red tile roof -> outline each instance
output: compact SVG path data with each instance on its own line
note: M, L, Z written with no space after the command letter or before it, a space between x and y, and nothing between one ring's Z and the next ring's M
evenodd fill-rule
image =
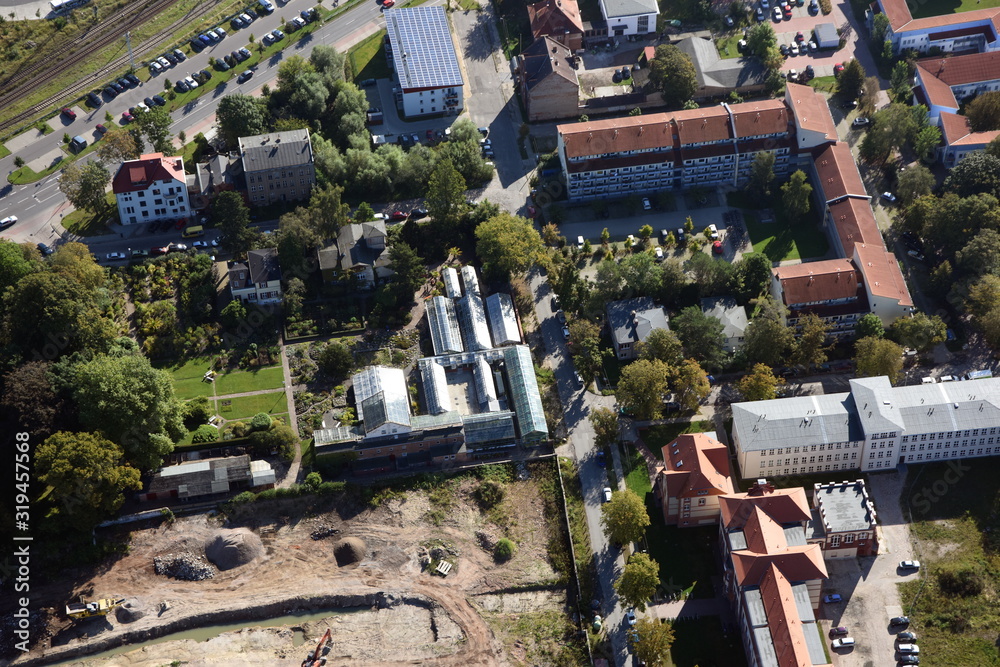
M564 34L583 33L584 29L577 0L545 0L528 6L527 11L533 37L537 39L546 35L559 36Z
M972 132L968 119L964 116L947 112L941 112L940 118L944 143L948 146L984 146L1000 136L1000 130L977 132Z
M790 120L788 108L782 100L773 99L732 106L735 128L737 137L746 137L788 133Z
M119 168L112 182L114 194L143 191L155 182L177 180L184 182L185 178L182 157L166 157L161 153L153 153L140 156L138 160L124 162Z
M750 495L746 493L734 493L719 498L723 522L726 528L742 528L755 507L759 507L780 524L810 520L811 516L804 488L797 488L778 489L762 495Z
M959 106L950 85L949 85L939 78L927 68L929 66L933 68L934 63L918 63L916 70L919 81L924 92L924 96L929 104L957 109Z
M673 116L681 146L686 145L722 141L732 138L732 130L728 113L724 106L720 106L678 111Z
M771 563L762 577L759 588L768 621L768 625L777 663L781 667L814 667L805 638L805 631L794 598L794 594L791 583L776 564ZM808 632L815 632L814 628L810 627Z
M832 221L847 257L853 257L855 244L862 243L873 245L881 245L883 241L869 201L856 198L847 198L829 206Z
M846 196L854 196L864 198L868 196L850 148L846 142L838 142L825 147L816 153L814 163L823 197L827 202L836 200Z
M582 123L574 123L559 125L557 129L563 140L566 156L570 158L589 156L594 156L660 148L673 148L675 144L675 130L669 114L650 114L652 115L621 118L612 118Z
M868 245L860 244L856 245L854 250L859 269L863 277L868 291L873 295L896 300L903 306L914 306L895 256L880 243L876 245Z
M772 272L780 283L785 305L790 306L801 304L824 302L832 300L849 299L857 295L858 281L854 267L849 260L841 258L774 268Z
M989 23L996 30L1000 29L1000 8L990 8L965 12L953 13L918 19L913 19L905 0L878 0L878 4L889 20L890 26L893 32L897 34L904 30L911 31L958 25L980 21Z
M702 495L717 495L733 493L733 485L729 466L727 446L702 433L681 435L676 440L662 448L662 457L664 462L663 473L670 497L678 498ZM700 491L708 491L701 495Z
M785 99L798 125L805 130L820 133L832 141L836 141L839 137L826 98L809 86L792 83L787 83Z

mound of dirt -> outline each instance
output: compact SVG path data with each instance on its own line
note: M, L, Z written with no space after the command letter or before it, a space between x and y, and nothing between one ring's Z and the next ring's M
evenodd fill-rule
M366 545L362 540L354 537L347 537L336 542L334 546L334 555L338 566L343 567L351 565L355 565L363 560L366 553Z
M137 621L146 615L147 611L144 605L140 603L136 598L127 600L124 605L117 608L115 612L117 620L121 623L129 623Z
M233 530L219 531L205 542L205 556L221 570L227 570L244 565L263 555L264 551L260 538L246 527Z

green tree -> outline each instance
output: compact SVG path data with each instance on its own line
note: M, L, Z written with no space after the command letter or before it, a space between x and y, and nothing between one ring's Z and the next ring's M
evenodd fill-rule
M894 103L874 114L871 125L859 147L859 156L865 161L872 164L884 164L893 152L903 147L905 143L911 139L918 130L917 124L911 107L903 104Z
M293 430L288 425L275 425L268 430L254 431L249 436L251 449L262 456L276 450L286 461L292 459L298 445L298 441Z
M322 349L317 360L318 367L335 382L345 378L352 368L354 364L353 355L347 346L340 342L335 341L331 341Z
M985 132L1000 129L1000 91L991 91L979 95L966 106L965 113L973 132Z
M927 126L918 131L914 139L913 146L914 152L920 160L927 161L932 161L935 150L940 143L941 139L941 132L939 128L935 126ZM914 167L923 166L918 164L907 170L904 174L913 170Z
M223 326L230 330L236 329L247 317L247 310L241 299L233 299L230 303L225 306L220 313Z
M497 278L507 278L525 272L533 265L545 249L540 236L530 220L504 212L481 223L475 230L476 252L483 262L484 272Z
M34 441L44 439L53 433L59 420L65 416L65 407L64 402L55 391L48 373L53 363L45 361L30 361L11 370L4 379L4 390L0 397L0 404L11 413L19 429L29 432Z
M979 318L991 311L1000 308L1000 277L993 275L984 275L977 281L970 285L966 302L966 308L974 317Z
M824 363L827 359L827 353L831 348L825 344L828 333L830 329L830 325L815 314L810 313L799 320L799 335L795 345L793 357L797 363L810 367Z
M900 60L894 64L891 72L890 83L890 96L895 102L907 104L911 95L912 86L910 68L906 61Z
M734 266L734 274L737 283L740 287L740 296L744 299L749 300L757 298L769 292L772 279L772 262L764 253L751 252L743 254Z
M88 430L101 431L107 438L122 446L128 462L142 470L155 469L173 448L172 441L180 440L185 431L181 417L181 406L175 397L172 378L166 371L153 368L146 358L137 353L118 356L98 356L74 366L72 374L73 396L78 406L80 423Z
M641 242L644 248L645 247L653 233L653 229L651 225L645 224L640 227L638 231Z
M837 77L836 88L838 93L848 100L853 100L857 99L863 87L866 76L866 72L858 59L853 58L844 64L844 68Z
M414 294L424 281L426 274L426 269L423 258L419 257L414 249L403 241L399 241L390 246L389 253L390 265L394 272L394 281L400 288L407 302L412 301Z
M1000 158L980 151L975 151L965 156L951 171L944 183L944 189L956 193L959 197L966 198L976 194L989 194L995 197L1000 197Z
M438 161L430 177L426 201L426 206L431 217L436 223L440 223L450 227L456 224L465 204L466 181L456 169L452 161L448 157Z
M636 623L635 632L631 635L630 640L632 651L636 657L650 667L666 667L671 664L669 657L671 647L674 641L674 629L671 623L656 619L642 618Z
M614 492L610 501L605 503L601 507L602 513L601 520L602 526L609 540L617 544L624 545L638 540L645 534L645 530L650 523L644 500L631 490L627 490Z
M975 322L976 326L982 333L987 343L991 348L996 349L1000 348L1000 308L994 308L976 317Z
M904 206L908 206L922 196L929 195L935 182L935 178L928 168L920 164L912 164L906 170L899 174L897 182L896 193ZM935 130L938 128L926 128Z
M130 131L140 152L144 150L144 141L150 145L153 151L169 155L174 154L173 140L170 130L173 120L165 108L157 106L147 111L135 114L134 120L130 127Z
M613 410L603 407L599 407L592 410L589 415L589 419L594 429L595 435L595 441L598 447L603 447L615 443L618 438L619 427L617 414Z
M811 202L812 186L808 184L806 174L801 170L796 170L785 184L781 185L782 197L782 206L791 219L796 220L800 219L810 210Z
M139 147L131 133L127 130L121 129L112 129L103 135L98 143L96 152L100 160L106 164L113 165L126 161L137 159L140 154Z
M707 375L700 365L692 359L686 359L673 368L670 374L669 383L674 392L676 399L686 411L694 412L698 409L699 405L710 393L710 386Z
M745 375L737 382L736 387L747 401L771 400L777 397L777 390L782 382L774 374L771 368L758 362L752 368L749 374Z
M26 246L20 245L6 239L0 239L0 294L4 293L7 287L12 287L35 270L35 265L32 261Z
M231 94L223 97L219 102L216 109L216 118L219 133L229 147L236 147L239 138L263 134L268 131L270 120L270 115L265 105L261 99L253 96L241 94Z
M64 168L59 178L59 189L73 206L78 209L88 210L93 213L98 213L107 207L105 190L110 182L111 176L107 168L99 161L93 161L83 164L73 163Z
M872 313L867 313L860 318L855 326L855 338L860 339L868 337L880 338L884 337L885 333L884 325L879 317Z
M497 543L494 550L494 557L496 561L501 562L509 560L516 552L516 544L508 538L501 538Z
M878 96L881 90L880 83L878 77L871 76L865 78L862 88L862 92L859 98L858 110L859 116L870 118L876 112L878 101Z
M866 377L887 376L892 384L897 384L902 367L902 348L897 344L887 339L871 338L864 338L856 341L855 346L855 371L857 376Z
M95 322L101 319L95 303L96 290L60 273L46 271L27 275L15 285L8 288L3 297L4 327L4 342L28 355L38 352L38 347L50 341L65 341L66 345L53 348L53 354L69 354L86 346L81 336L88 321Z
M616 396L620 404L641 420L657 419L662 413L664 396L669 388L668 381L669 367L661 361L640 359L631 363L622 369L616 392Z
M215 442L219 440L219 434L218 429L216 426L208 424L201 424L192 435L191 442L201 444Z
M744 333L744 342L740 353L751 363L762 363L773 367L784 361L794 343L794 333L783 322L784 305L774 301L772 297L768 296L757 302L757 312L750 321Z
M626 604L641 611L645 610L646 602L651 599L659 585L659 564L651 559L647 553L634 553L625 566L619 578L615 581L614 586L617 593Z
M685 102L691 99L698 87L696 71L689 56L678 47L670 44L662 44L656 47L654 58L649 64L649 79L653 86L662 93L665 103L672 108L678 108Z
M374 220L374 211L367 202L361 202L355 212L353 217L354 223L362 223Z
M1000 233L992 229L983 229L973 236L968 242L955 256L955 263L962 271L971 274L976 277L986 274L995 274L1000 272Z
M923 352L928 351L936 345L945 341L947 325L938 315L929 316L922 312L918 312L909 317L900 317L893 322L889 330L889 336L901 345Z
M139 471L123 462L122 448L97 433L73 433L61 431L49 436L35 451L35 471L43 487L52 487L48 497L58 508L58 512L69 520L65 525L84 531L91 529L95 524L120 509L125 499L125 493L142 489Z
M682 343L686 356L700 361L707 367L713 369L721 368L726 353L724 349L725 339L723 332L724 326L717 318L706 315L698 306L689 306L681 311L673 320L672 325Z
M754 24L748 31L746 37L747 44L745 52L756 56L763 59L769 49L777 46L777 37L771 25L765 22Z
M775 179L774 167L775 161L775 154L769 151L760 151L755 156L747 183L745 188L752 198L759 202L764 202L770 197L772 185Z
M211 205L213 219L219 222L219 226L221 230L220 243L223 249L237 257L242 257L251 249L257 235L256 231L249 227L250 219L248 210L242 197L236 191L225 191L216 195Z
M641 359L662 361L669 366L675 366L683 360L683 345L675 332L669 329L655 329L647 335L646 340L636 343L637 356Z

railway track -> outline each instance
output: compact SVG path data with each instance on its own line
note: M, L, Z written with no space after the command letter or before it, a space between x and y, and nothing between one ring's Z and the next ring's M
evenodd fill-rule
M0 90L4 84L13 80L19 81L16 88L0 96L0 110L5 108L24 95L24 89L41 87L61 72L66 67L59 65L71 57L82 63L90 55L123 38L125 32L146 22L179 0L147 0L143 2L135 2L103 22L115 27L105 31L96 39L89 31L55 53L61 54L61 59L49 58L17 73L0 84ZM0 122L0 134L25 123L41 112L53 108L68 97L77 95L102 83L110 74L120 72L128 64L128 57L126 53L98 70L84 76L78 81L26 110ZM190 21L195 9L158 33L138 44L133 44L133 51L137 59L143 54L153 49ZM200 16L223 0L211 0L195 8ZM112 24L111 20L117 20L118 24Z

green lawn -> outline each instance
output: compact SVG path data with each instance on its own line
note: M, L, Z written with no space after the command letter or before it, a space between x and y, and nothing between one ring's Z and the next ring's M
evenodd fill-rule
M170 373L174 380L175 395L181 400L187 400L199 396L209 396L213 394L212 383L206 382L202 379L206 371L210 369L214 357L211 354L186 360L179 364L171 366L155 365Z
M714 424L709 421L696 421L692 422L669 424L654 426L644 429L640 433L641 438L656 457L662 459L662 448L674 440L680 435L686 433L700 433L714 430Z
M727 37L721 38L716 40L716 46L721 58L725 59L730 58L737 58L741 56L738 50L737 44L742 37L742 33L737 31Z
M817 90L833 93L836 88L836 77L832 76L826 76L824 77L815 77L808 82L808 85Z
M282 369L280 365L262 368L252 371L239 370L217 375L215 379L216 395L224 395L269 389L281 389L283 385L283 374Z
M743 667L746 663L744 650L738 633L724 633L720 619L715 616L689 620L679 620L674 622L675 640L671 647L669 664L675 667L705 667L710 666Z
M386 32L380 31L350 48L347 55L355 80L388 78L392 75L388 64L383 46L383 42Z
M806 220L795 224L789 222L782 211L779 209L775 211L775 221L761 224L753 213L745 213L746 227L755 252L763 253L773 262L788 260L817 258L825 255L829 248L826 236L813 221L816 214L812 213L807 216Z
M934 664L992 666L1000 665L996 643L997 629L1000 625L1000 608L996 603L996 592L1000 586L1000 494L996 481L1000 472L1000 459L994 457L956 464L939 463L910 466L901 501L904 517L909 518L917 555L923 563L920 579L900 585L900 595L903 611L912 618L911 629L917 631L923 651L934 657Z
M652 493L652 487L644 457L635 449L629 446L627 448L627 459L623 461L626 471L626 478L625 480L627 488L635 493L641 498L645 498Z
M716 565L718 545L718 526L683 528L664 525L662 509L648 502L647 507L651 522L645 534L650 556L660 565L661 586L666 594L686 592L693 598L710 598L715 596L710 577L720 573Z
M907 3L913 19L930 17L990 8L1000 7L1000 0L922 0L918 2L911 1Z
M284 391L265 394L227 399L220 399L216 401L217 409L217 414L229 421L233 420L251 418L256 414L262 412L268 413L276 416L287 412L287 403ZM231 405L221 405L225 401L230 401Z

